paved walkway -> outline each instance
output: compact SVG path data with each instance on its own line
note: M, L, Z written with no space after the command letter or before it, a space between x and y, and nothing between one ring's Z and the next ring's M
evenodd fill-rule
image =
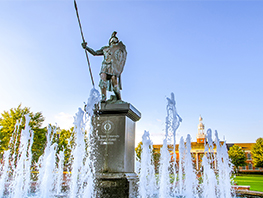
M246 190L237 190L236 192L237 194L246 195L250 195L258 197L263 197L263 192L254 191Z

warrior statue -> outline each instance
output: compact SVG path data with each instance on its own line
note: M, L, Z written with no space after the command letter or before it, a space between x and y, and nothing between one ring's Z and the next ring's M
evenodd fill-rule
M106 101L106 94L107 90L110 91L114 91L117 100L121 100L121 96L120 91L122 89L121 82L121 74L123 70L126 59L127 54L125 45L120 41L118 39L116 35L117 33L118 32L114 31L111 36L109 40L109 46L105 46L100 49L96 51L89 47L88 47L86 42L82 43L82 47L90 53L95 56L104 56L104 59L102 63L100 74L100 79L99 86L101 90L102 99L102 103Z

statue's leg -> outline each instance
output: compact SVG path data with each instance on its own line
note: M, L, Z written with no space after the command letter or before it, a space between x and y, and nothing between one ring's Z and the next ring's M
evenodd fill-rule
M106 77L107 77L105 73L101 73L100 75L101 79L99 83L99 87L101 88L102 102L106 101L106 96L107 84Z
M112 76L111 80L113 85L113 90L117 98L117 100L121 100L121 96L120 91L118 84L117 77L116 76Z

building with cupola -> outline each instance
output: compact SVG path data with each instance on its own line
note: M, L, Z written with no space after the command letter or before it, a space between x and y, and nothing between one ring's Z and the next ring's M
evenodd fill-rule
M204 143L206 139L205 130L204 124L202 123L203 119L201 116L199 117L198 132L196 138L197 139L197 143Z
M207 142L205 127L203 123L203 119L200 115L199 119L199 123L197 129L196 142L191 142L191 152L190 150L192 157L194 166L197 171L201 170L202 164L202 159L205 153L205 145ZM263 172L263 168L257 168L253 166L251 151L252 148L255 143L226 143L227 149L229 150L233 145L237 145L242 148L245 152L247 159L246 164L247 162L247 166L239 167L239 171L242 172ZM176 154L176 161L178 164L179 160L179 146L177 143L175 148ZM156 152L160 152L160 150L162 146L162 144L155 144L154 143L153 148ZM173 156L173 145L172 144L168 145L168 147L169 152L170 150L171 157L171 161L174 161ZM213 152L215 156L217 152L216 149L216 144L214 143L213 147L214 147L212 152ZM221 145L225 142L221 141L220 144Z
M203 123L203 119L200 115L199 120L198 129L196 137L196 142L191 142L191 152L190 150L192 157L194 166L196 170L200 170L201 169L202 159L204 155L206 139L205 129L205 125ZM153 147L156 152L160 152L160 150L162 146L162 144L154 144ZM168 145L168 150L170 151L171 157L171 161L174 161L173 156L173 145L171 144L172 145ZM179 146L180 145L176 144L176 161L178 164L179 160ZM213 151L209 151L215 153L216 155L216 144L214 144L213 147ZM221 142L221 146L223 143L224 142Z

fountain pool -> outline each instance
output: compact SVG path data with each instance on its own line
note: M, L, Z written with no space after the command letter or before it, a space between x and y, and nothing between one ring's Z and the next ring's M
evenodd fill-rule
M30 117L26 114L26 126L21 132L21 136L18 136L20 122L18 122L10 142L17 142L19 137L20 143L17 149L18 153L15 153L10 149L4 152L3 161L1 165L0 188L0 197L11 198L20 197L49 197L78 197L82 198L91 197L96 197L95 180L96 168L95 163L96 159L94 153L96 148L94 146L93 128L91 122L95 104L99 103L100 99L100 93L96 90L92 88L88 102L85 107L85 111L79 109L74 118L74 131L71 138L74 142L70 158L70 165L64 167L64 152L57 152L58 146L53 138L56 133L56 128L48 127L47 142L44 154L40 157L36 167L36 172L32 172L32 154L31 149L33 142L33 132L28 125ZM198 175L193 166L191 152L191 138L189 134L184 141L182 137L179 142L179 161L170 163L171 155L166 145L174 143L173 159L177 158L175 150L175 143L176 131L182 120L176 111L175 104L174 95L172 94L168 101L165 133L161 153L159 173L157 178L154 169L152 155L152 143L149 132L145 131L142 140L142 151L139 171L138 193L135 197L149 198L153 197L166 198L174 197L197 198L212 198L210 197L225 198L236 197L234 192L231 189L231 180L232 166L228 157L225 141L221 144L216 131L215 132L215 140L212 142L212 130L207 131L204 155L202 159L202 173ZM213 147L215 144L218 152L215 153ZM171 182L171 176L175 179Z

